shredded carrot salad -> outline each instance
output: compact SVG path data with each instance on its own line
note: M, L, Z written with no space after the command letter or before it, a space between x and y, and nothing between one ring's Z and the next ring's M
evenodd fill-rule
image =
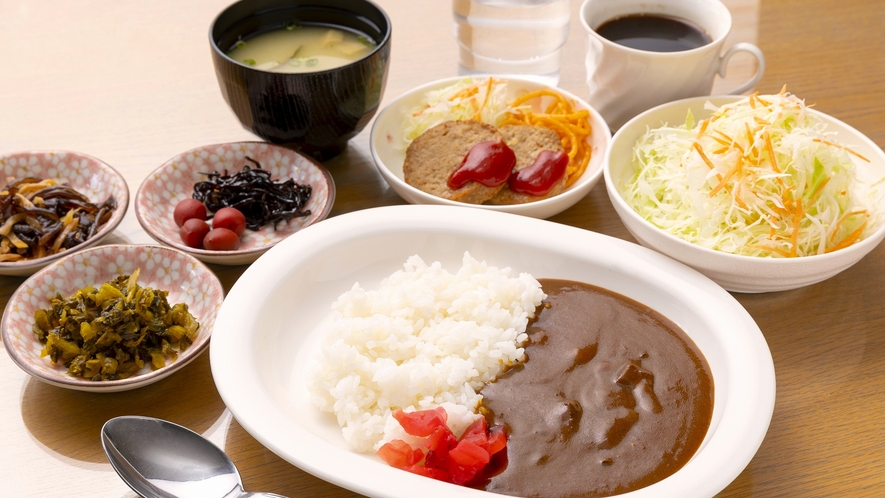
M475 120L498 127L508 124L524 124L549 128L556 132L569 159L566 187L571 185L585 172L591 157L592 147L588 140L592 132L589 120L589 111L585 109L577 110L574 102L552 89L544 89L513 97L508 90L507 81L490 78L478 80L467 78L445 88L429 92L419 105L409 111L403 130L403 139L407 145L429 128L450 120Z
M665 126L649 131L636 142L633 159L638 172L625 188L625 198L640 215L655 225L690 242L729 253L763 257L792 257L822 254L847 247L864 238L882 218L874 209L871 194L876 185L866 185L857 178L855 161L868 162L866 158L849 147L837 142L820 117L808 111L805 103L784 89L779 94L762 96L757 94L718 108L707 103L712 115L695 126L691 112L682 127Z
M520 96L511 103L511 107L517 109L505 118L502 124L522 124L546 127L555 131L560 137L561 143L569 158L569 162L566 172L567 176L566 187L572 185L583 173L589 163L592 150L588 139L591 133L588 110L575 110L573 104L560 93L550 90L538 90ZM545 97L549 97L554 100L541 112L535 112L521 107L536 99L541 99Z

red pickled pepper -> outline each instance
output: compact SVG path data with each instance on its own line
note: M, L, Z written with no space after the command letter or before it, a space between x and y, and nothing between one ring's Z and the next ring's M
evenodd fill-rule
M548 194L557 182L565 175L569 159L567 155L560 151L542 150L532 165L513 173L508 180L508 187L515 192L535 196L540 196Z
M514 151L501 141L488 141L478 143L472 147L462 161L458 168L451 173L447 181L447 185L454 190L461 188L471 181L475 181L489 187L499 186L508 180L516 163L516 157Z
M392 414L408 434L418 437L425 437L424 445L427 449L426 453L419 449L413 448L402 440L394 440L385 444L378 450L377 455L391 466L417 474L460 485L469 484L489 463L493 455L503 450L506 446L506 436L503 426L496 426L489 428L484 417L480 417L466 429L460 438L456 438L446 424L447 415L443 407L406 413L399 409Z

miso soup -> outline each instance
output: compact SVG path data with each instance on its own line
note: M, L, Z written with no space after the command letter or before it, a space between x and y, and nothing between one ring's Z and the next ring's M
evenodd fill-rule
M227 55L237 61L256 68L273 72L297 73L323 71L346 65L363 57L375 48L375 42L369 37L345 30L327 26L313 25L293 25L285 28L264 33L248 39L238 41Z

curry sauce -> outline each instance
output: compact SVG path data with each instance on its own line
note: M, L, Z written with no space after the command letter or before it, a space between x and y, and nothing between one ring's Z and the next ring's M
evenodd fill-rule
M673 474L689 460L703 441L711 420L713 404L713 383L710 368L699 349L678 326L657 312L637 302L607 290L587 284L562 280L540 279L547 298L527 330L526 360L482 388L482 408L490 424L505 424L509 438L505 454L490 475L476 486L495 493L544 498L609 496L642 488Z

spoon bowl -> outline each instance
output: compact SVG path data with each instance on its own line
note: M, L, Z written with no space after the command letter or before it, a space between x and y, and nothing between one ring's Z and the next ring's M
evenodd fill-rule
M235 465L222 450L200 435L182 426L160 419L138 416L115 417L105 423L101 431L102 445L109 461L117 473L129 487L145 498L201 498L221 497L285 498L279 495L267 493L248 493L243 490L241 479Z

